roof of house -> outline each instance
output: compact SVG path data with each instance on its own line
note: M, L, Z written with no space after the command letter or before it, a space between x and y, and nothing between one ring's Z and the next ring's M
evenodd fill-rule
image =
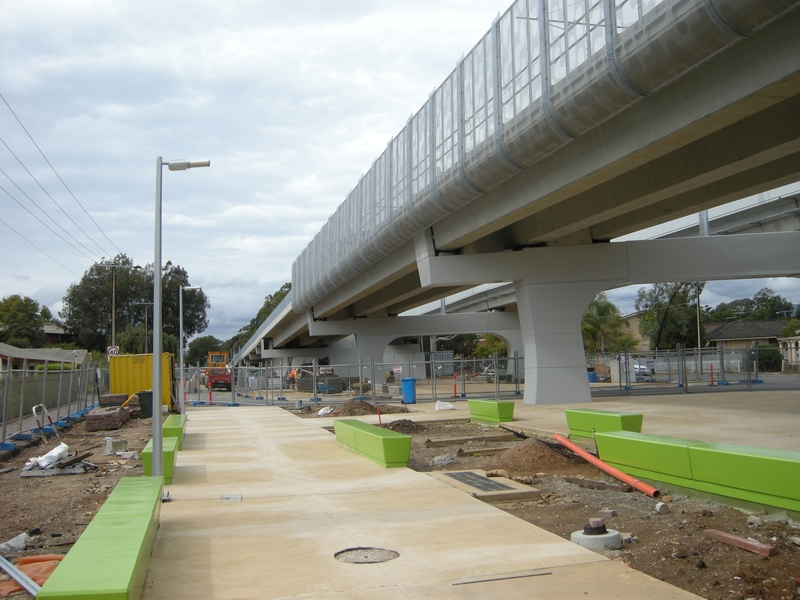
M777 338L785 325L785 323L777 321L737 321L727 322L709 331L710 327L707 327L707 332L706 339L710 341L721 340L740 340L773 338Z
M58 334L62 335L66 333L65 329L57 324L52 322L43 324L43 329L46 334Z
M88 350L64 350L56 348L24 349L18 348L4 343L0 343L0 357L4 358L25 359L36 361L64 362L69 363L73 362L82 363L88 354Z

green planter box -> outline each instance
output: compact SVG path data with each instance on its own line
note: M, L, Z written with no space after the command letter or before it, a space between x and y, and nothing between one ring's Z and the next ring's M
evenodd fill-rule
M697 489L708 492L800 512L800 453L796 452L749 447L727 444L707 444L690 447L689 452Z
M102 507L59 566L42 586L37 598L43 600L82 600L88 598L99 600L136 600L141 597L159 521L163 483L163 478L143 477L122 478Z
M695 440L645 434L635 432L617 431L615 432L595 433L594 438L600 459L631 475L655 480L692 489L694 488L694 478L689 453L690 446L703 443Z
M174 414L167 417L162 426L162 437L166 438L171 437L177 438L178 442L177 449L181 451L185 433L187 418L185 414Z
M627 413L594 409L566 409L565 414L570 432L568 437L593 438L596 432L629 431L641 433L643 414Z
M411 436L385 429L356 420L343 419L334 421L334 429L337 440L344 447L384 467L406 467L409 459L411 443Z
M509 422L513 420L513 416L515 403L511 401L499 401L483 399L468 399L468 405L471 419L474 420L492 423Z
M173 476L176 459L178 442L177 438L171 437L166 437L162 439L163 451L163 471L164 483L168 485L171 484ZM152 476L153 454L152 438L142 451L141 456L146 477L147 476Z

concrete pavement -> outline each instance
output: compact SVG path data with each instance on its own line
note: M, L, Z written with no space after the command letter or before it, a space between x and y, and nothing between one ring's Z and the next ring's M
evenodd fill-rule
M146 600L176 599L355 598L530 598L619 597L690 598L694 596L584 549L420 473L407 469L385 469L342 448L322 426L331 424L330 419L301 419L277 407L191 407L186 438L169 491L175 500L162 505L161 523L144 591ZM591 407L645 412L644 431L772 447L800 450L797 427L800 404L797 393L701 395L677 398L618 398L591 403ZM565 433L564 405L519 405L513 426ZM352 564L336 561L335 552L364 545L398 551L399 557L380 564ZM384 422L406 417L422 421L467 417L466 402L460 401L455 411L436 412L431 404L417 404L409 415L383 415Z

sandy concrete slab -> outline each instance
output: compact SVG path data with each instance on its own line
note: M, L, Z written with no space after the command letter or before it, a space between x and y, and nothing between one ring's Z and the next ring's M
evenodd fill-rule
M494 508L423 473L402 469L385 469L340 447L331 434L319 427L316 420L303 420L275 407L243 408L192 413L184 448L179 454L175 480L169 488L174 501L162 505L161 524L147 578L145 599L340 598L402 598L527 597L535 590L547 590L548 597L573 597L577 581L593 594L615 587L617 592L635 582L636 592L656 598L691 597ZM364 545L398 551L398 558L379 564L349 564L334 559L335 552ZM540 569L553 571L547 576L507 579L505 575ZM490 582L475 583L475 578L490 578Z

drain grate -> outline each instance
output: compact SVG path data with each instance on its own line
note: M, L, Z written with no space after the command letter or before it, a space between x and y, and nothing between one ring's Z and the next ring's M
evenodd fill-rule
M515 488L493 480L485 476L472 472L445 472L443 474L463 483L480 490L484 492L500 491L515 490Z
M370 547L358 547L342 550L333 555L339 561L356 564L370 564L386 562L398 557L399 553L395 551L380 548Z

